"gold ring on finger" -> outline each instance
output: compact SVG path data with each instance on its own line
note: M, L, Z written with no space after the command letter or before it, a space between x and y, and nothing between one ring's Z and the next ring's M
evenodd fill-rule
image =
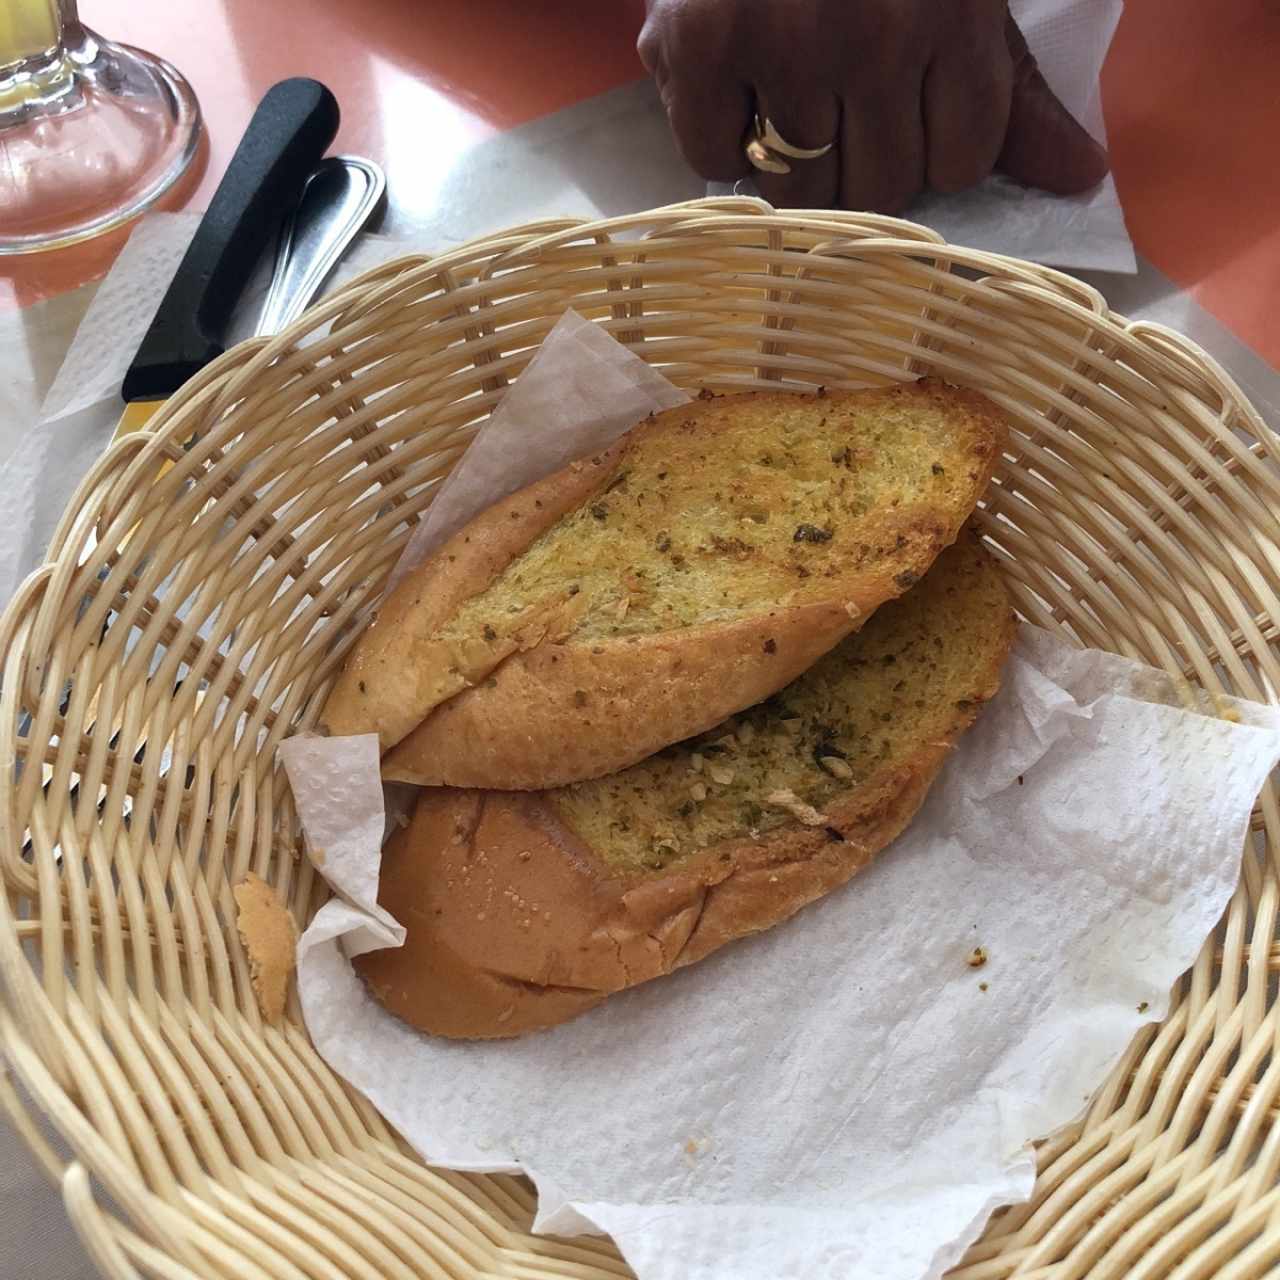
M754 119L753 130L744 147L746 158L754 169L775 174L790 174L791 168L786 159L810 160L819 158L829 153L834 148L834 140L817 148L803 148L789 142L782 136L770 119L757 113Z

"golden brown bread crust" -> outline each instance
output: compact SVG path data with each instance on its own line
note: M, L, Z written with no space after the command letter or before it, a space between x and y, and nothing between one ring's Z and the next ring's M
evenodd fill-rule
M903 698L921 698L933 640L979 618L967 646L957 633L956 661L919 721L906 720L906 749L866 777L837 791L813 826L797 818L755 836L744 828L658 871L624 868L582 839L564 817L567 792L524 793L431 788L422 792L411 824L387 845L378 898L408 929L404 947L364 955L354 961L381 1003L410 1023L431 1033L460 1038L503 1038L555 1025L592 1007L608 994L695 962L729 941L772 926L849 879L900 833L914 815L951 746L994 692L1016 628L990 560L968 539L935 570L931 628L899 636L906 641L917 635L918 673L865 660L872 627L823 662L829 665L852 645L859 646L851 671L901 671L920 682ZM894 676L851 676L858 699L868 696L868 679L892 683Z
M830 595L652 634L584 637L578 632L588 603L568 590L542 602L513 634L440 635L463 602L484 592L535 540L603 490L625 460L657 433L669 432L682 409L649 420L601 453L573 464L481 514L402 582L353 652L328 701L323 721L331 733L379 732L388 779L432 785L538 790L617 771L672 742L689 737L778 690L853 630L876 606L902 593L949 543L986 485L1006 432L1002 417L981 395L928 381L871 394L893 403L940 402L968 424L980 442L973 451L970 499L962 509L885 508L869 537L898 550L881 564L832 579ZM733 399L756 407L796 403L796 396L754 394Z
M494 685L470 689L446 702L383 759L384 778L421 785L482 786L501 776L505 788L536 790L615 772L677 740L701 733L744 706L756 703L797 677L854 627L845 604L822 603L699 628L699 634L663 633L594 645L546 644L513 656L493 673ZM868 579L847 603L870 613L893 589L881 579Z
M577 462L494 505L448 540L430 559L411 573L392 592L353 650L325 706L324 724L336 736L377 731L384 751L407 735L431 708L488 674L502 659L518 649L518 641L478 645L475 652L462 652L432 642L435 635L461 604L493 581L531 542L603 484L619 445L585 463Z
M919 806L946 754L947 743L924 744L911 768L885 774L828 808L823 827L788 826L762 840L725 842L662 876L612 875L538 794L424 789L409 828L393 837L384 855L378 899L408 929L404 947L363 954L353 962L383 1006L421 1030L453 1038L503 1038L549 1027L585 1011L610 994L695 962L726 943L778 923L853 876L904 829Z

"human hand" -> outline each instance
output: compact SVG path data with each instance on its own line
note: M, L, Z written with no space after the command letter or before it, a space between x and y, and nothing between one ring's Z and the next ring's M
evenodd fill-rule
M1108 172L1106 153L1069 114L1049 88L1003 0L672 0L647 0L648 15L638 42L639 54L659 87L677 143L690 165L707 180L731 181L751 173L766 198L776 205L900 211L925 187L946 192L969 187L997 169L1018 181L1062 194L1095 186ZM788 175L754 171L743 153L757 111L794 147L836 146L820 159L788 160Z

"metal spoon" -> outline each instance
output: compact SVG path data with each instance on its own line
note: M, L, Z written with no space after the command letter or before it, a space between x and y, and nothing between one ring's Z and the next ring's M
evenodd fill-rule
M254 331L254 336L272 335L283 329L305 310L352 242L377 211L386 189L385 175L377 164L359 157L337 156L324 159L306 180L298 204L283 225L278 242L272 280Z

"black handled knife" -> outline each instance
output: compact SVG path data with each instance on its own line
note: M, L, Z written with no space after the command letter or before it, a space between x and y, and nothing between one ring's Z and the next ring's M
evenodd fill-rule
M122 391L126 405L115 436L142 428L163 400L223 351L227 327L247 280L264 248L277 231L283 212L295 204L305 182L332 142L339 124L339 109L333 94L318 81L294 77L274 85L261 100L245 132L126 375Z

